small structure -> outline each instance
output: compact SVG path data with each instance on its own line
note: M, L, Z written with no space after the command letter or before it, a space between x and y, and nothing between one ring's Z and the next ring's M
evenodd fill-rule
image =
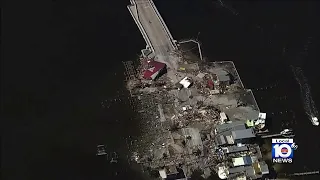
M147 57L153 52L151 50L147 49L143 49L141 50L142 54L143 57Z
M265 120L266 118L266 113L262 113L260 112L258 116L258 119L262 119Z
M261 111L258 115L258 119L254 120L247 120L246 124L247 124L248 127L255 127L260 130L264 128L265 127L266 113L261 113Z
M162 170L159 170L160 177L163 179L166 179L167 177L166 170L164 169L160 169Z
M252 165L256 173L256 174L260 174L264 175L269 174L269 171L268 166L265 161L261 161L261 162L256 163L252 163L254 164Z
M98 156L107 155L106 151L105 150L105 146L103 145L98 145L97 148L97 154L96 155Z
M143 77L146 79L150 80L154 80L161 76L162 75L166 73L166 65L167 64L152 60L147 60L147 63L145 69L143 73Z
M210 90L213 90L214 88L214 83L210 78L207 82L207 85Z
M220 167L218 167L218 177L221 179L227 179L228 177L228 173L227 175L228 171L227 168L224 166Z
M113 152L111 158L110 163L117 163L118 161L118 156L116 152Z
M249 156L243 156L245 157L232 158L233 165L234 167L241 166L251 165L253 162L252 158Z
M224 112L220 112L220 121L223 123L228 120L228 119L225 113Z
M180 84L185 88L189 88L192 84L192 82L190 78L188 77L186 77L182 79L179 83Z

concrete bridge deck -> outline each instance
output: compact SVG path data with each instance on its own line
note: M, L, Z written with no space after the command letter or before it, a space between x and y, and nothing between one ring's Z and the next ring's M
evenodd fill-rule
M129 10L144 38L147 44L147 49L151 50L155 55L164 56L169 56L170 52L171 52L177 49L177 45L161 16L154 4L152 0L130 0L131 4L128 7Z

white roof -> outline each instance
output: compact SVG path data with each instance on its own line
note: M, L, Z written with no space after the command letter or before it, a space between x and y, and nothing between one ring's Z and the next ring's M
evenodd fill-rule
M260 112L258 116L260 120L261 119L266 119L266 113L262 113Z
M234 140L231 134L230 136L226 136L226 137L228 144L234 144Z
M179 83L182 85L183 85L184 88L188 88L191 84L191 83L188 78L189 77L186 77L182 79Z
M255 123L255 125L264 124L265 122L265 120L263 119L258 119Z
M235 166L240 166L245 165L243 157L239 157L237 158L232 158L233 164Z
M167 178L167 175L165 170L163 169L164 170L159 170L159 173L162 179L163 177L163 179Z
M239 178L238 176L236 180L246 180L247 179L246 176L240 176Z
M224 167L219 167L218 170L218 175L220 179L227 179L228 175L227 174L227 169Z
M223 112L221 112L220 115L220 119L222 120L226 120L227 118L226 114Z

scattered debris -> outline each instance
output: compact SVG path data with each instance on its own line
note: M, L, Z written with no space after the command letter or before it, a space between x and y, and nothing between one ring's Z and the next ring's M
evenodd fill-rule
M220 178L227 178L240 175L235 168L242 168L244 172L251 172L257 163L262 163L260 150L255 144L251 144L255 134L265 127L266 113L261 113L251 90L245 89L242 83L234 65L231 61L198 64L189 62L181 58L170 64L166 70L155 74L151 73L167 67L162 64L159 68L147 66L155 60L145 57L140 59L140 66L130 69L137 69L132 77L133 71L126 73L132 75L127 78L127 86L130 93L135 111L139 112L141 120L141 131L143 135L140 139L134 140L129 144L133 153L132 160L151 170L157 171L163 179L175 174L183 173L182 177L189 177L197 169L203 169L203 177L208 177L213 172L218 173ZM254 173L249 176L254 179L261 176ZM170 68L173 64L177 64L178 69ZM240 162L234 167L236 163L232 163L232 159ZM266 173L266 169L255 171ZM250 163L242 164L250 160L251 159Z

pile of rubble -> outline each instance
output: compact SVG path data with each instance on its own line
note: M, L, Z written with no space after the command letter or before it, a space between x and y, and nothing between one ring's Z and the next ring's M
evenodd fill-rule
M183 172L183 177L190 177L193 171L199 169L204 170L203 176L208 177L214 172L218 172L217 164L221 163L221 158L218 151L216 127L220 125L236 121L240 121L244 123L250 122L253 129L262 127L259 118L260 111L251 91L244 88L232 61L216 62L209 64L200 64L188 62L176 57L171 63L162 62L161 59L149 58L140 58L140 64L136 78L128 80L127 86L133 99L136 101L136 110L140 113L141 119L141 130L143 135L140 139L130 143L134 148L134 160L146 167L157 170L159 170L159 175L164 178Z

